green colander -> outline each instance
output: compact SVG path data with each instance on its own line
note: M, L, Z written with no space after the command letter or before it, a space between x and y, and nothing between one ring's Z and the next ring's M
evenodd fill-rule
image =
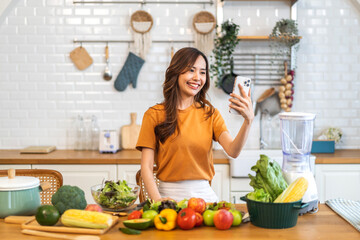
M259 227L265 228L278 229L289 228L294 227L297 223L299 212L299 210L308 206L308 203L301 203L301 200L295 202L283 203L275 203L261 202L248 199L245 195L239 199L246 201L248 210L252 224Z

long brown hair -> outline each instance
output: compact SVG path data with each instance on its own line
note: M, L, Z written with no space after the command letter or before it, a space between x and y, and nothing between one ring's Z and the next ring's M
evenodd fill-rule
M208 61L206 56L202 52L195 48L188 47L180 49L176 52L171 61L169 66L166 71L164 84L163 85L163 91L164 99L163 103L166 116L164 122L158 124L155 128L155 133L157 140L157 147L159 142L164 143L168 137L170 137L176 130L179 132L177 117L177 106L179 102L180 96L180 91L179 87L178 82L179 75L186 72L191 69L194 64L199 56L203 57L206 63L206 81L204 85L200 91L194 97L194 101L200 105L199 109L200 108L205 108L206 105L210 107L206 114L206 119L210 117L214 112L214 108L211 104L206 98L206 94L210 86L209 67Z

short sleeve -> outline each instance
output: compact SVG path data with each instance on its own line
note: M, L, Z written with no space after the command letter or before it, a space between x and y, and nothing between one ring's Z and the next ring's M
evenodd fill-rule
M152 113L151 109L148 109L145 113L143 117L142 123L136 147L137 150L141 151L143 147L150 148L155 150L156 146L156 138L155 134L154 129L157 124L152 115Z
M218 141L221 134L222 133L225 131L229 131L228 130L225 124L224 120L221 115L219 111L216 108L213 115L213 139L216 141Z

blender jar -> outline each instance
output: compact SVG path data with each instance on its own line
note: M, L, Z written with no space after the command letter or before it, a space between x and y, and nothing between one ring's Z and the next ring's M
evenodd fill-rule
M310 155L312 144L313 133L315 114L308 113L290 112L285 113L279 113L280 122L281 140L284 162L283 160L283 171L299 172L303 172L310 171L309 164L310 166Z

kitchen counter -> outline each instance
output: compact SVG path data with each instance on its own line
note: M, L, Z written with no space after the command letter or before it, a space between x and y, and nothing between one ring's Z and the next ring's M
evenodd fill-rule
M315 214L307 214L303 216L299 216L297 225L295 227L286 229L268 229L256 227L250 223L243 224L238 227L234 227L228 230L218 230L213 227L201 227L186 231L178 229L168 232L151 229L145 230L139 235L126 235L118 231L118 227L123 227L121 222L126 218L121 218L119 223L104 235L100 235L102 240L110 240L130 238L133 239L172 239L176 240L215 239L265 239L273 240L290 239L294 240L315 239L322 239L326 240L337 239L344 239L348 240L355 239L359 239L360 233L353 227L329 208L321 203L319 212ZM0 221L0 233L3 239L12 240L24 239L25 235L21 234L21 227L17 224L5 224L2 218ZM26 239L43 240L45 237L39 237L26 235ZM246 205L240 204L236 207L241 210L246 211Z
M42 154L21 154L19 150L0 150L0 164L141 164L141 152L137 150L123 150L113 154L112 153L102 154L97 151L86 151L64 150L56 150L50 153ZM225 154L222 150L214 150L213 152L214 164L229 164L229 160Z
M86 151L64 150L56 150L53 152L46 154L21 154L19 150L0 150L0 164L140 164L141 160L141 152L136 150L124 150L120 151L115 154L102 154L96 151ZM314 154L316 158L315 164L360 164L360 149L348 149L346 150L336 150L335 153L329 154ZM226 155L222 150L213 150L214 164L229 164L229 160Z
M312 154L316 156L316 159L315 163L318 164L360 164L360 149L339 149L332 153L320 153Z

